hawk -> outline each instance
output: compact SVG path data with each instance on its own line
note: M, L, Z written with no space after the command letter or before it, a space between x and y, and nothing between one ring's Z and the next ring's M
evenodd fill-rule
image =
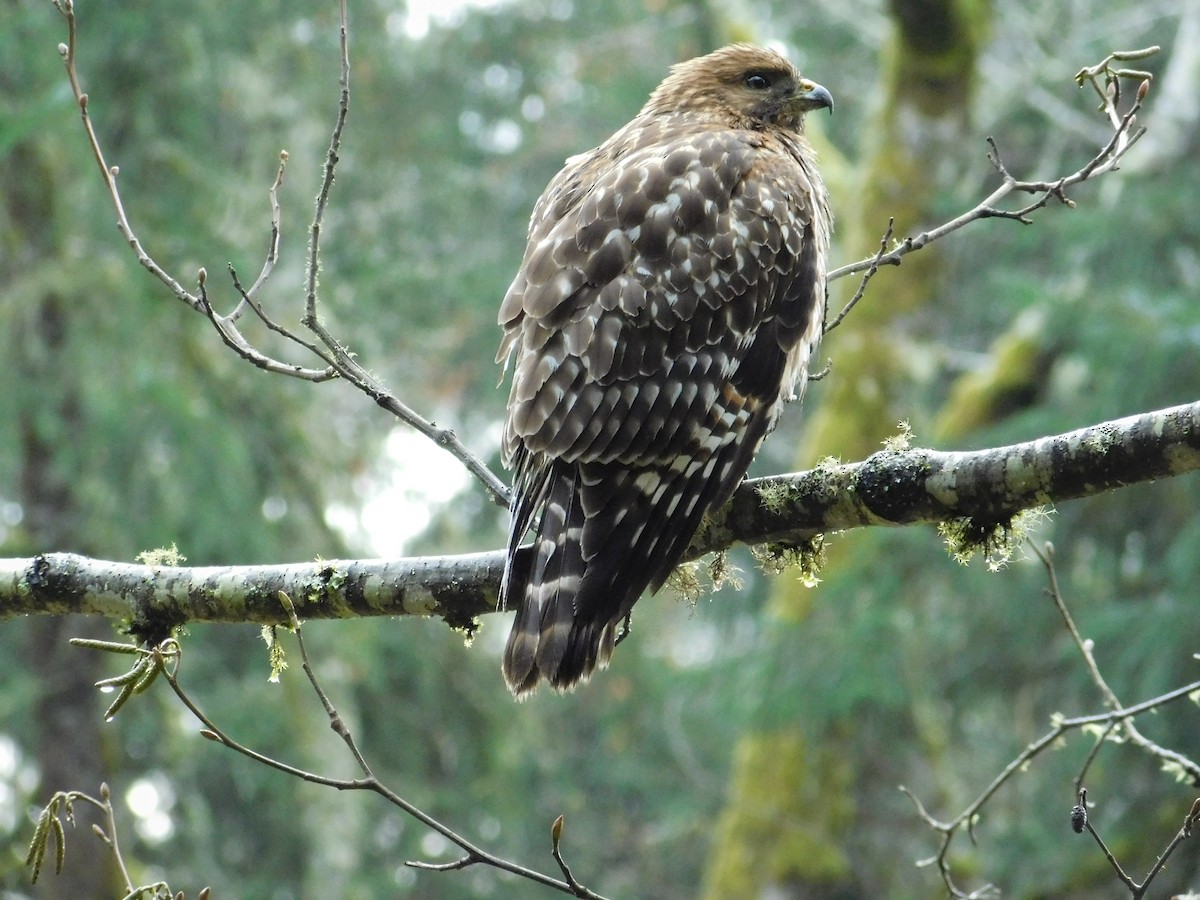
M508 687L520 698L545 679L556 690L569 690L608 663L620 629L643 590L660 588L682 556L705 515L728 500L787 401L803 391L809 357L822 332L825 308L825 271L832 223L826 191L804 132L804 113L834 106L831 94L774 51L738 43L674 66L636 117L597 148L569 159L534 206L524 258L498 312L503 335L496 361L514 366L503 436L502 459L515 473L507 557L499 604L518 610L502 663ZM528 577L513 564L518 546L532 526L534 537Z

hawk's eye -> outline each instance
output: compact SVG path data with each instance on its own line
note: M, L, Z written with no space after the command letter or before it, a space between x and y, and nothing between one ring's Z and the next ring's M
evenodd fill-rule
M752 90L766 90L770 85L768 78L764 75L760 73L748 73L744 78L744 84Z

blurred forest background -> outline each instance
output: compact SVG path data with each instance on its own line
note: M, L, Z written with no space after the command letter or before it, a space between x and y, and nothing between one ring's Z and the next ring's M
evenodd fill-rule
M907 420L918 444L956 450L997 446L1195 399L1200 392L1200 5L1192 0L713 2L698 0L374 0L351 3L352 105L323 245L322 299L330 327L409 404L457 432L494 466L506 389L497 385L495 311L519 260L531 204L566 156L597 144L634 114L671 64L738 38L774 43L837 98L837 114L811 125L839 216L835 264L872 253L890 214L905 235L970 208L998 184L983 138L994 134L1010 171L1049 179L1079 169L1111 133L1072 76L1114 50L1162 44L1144 122L1151 130L1116 173L1072 192L1079 208L1050 207L1031 224L981 222L880 273L852 318L823 345L835 366L767 443L754 474L807 468L824 456L861 459ZM305 633L323 679L381 776L407 798L500 854L551 873L549 823L565 813L564 851L581 881L611 897L683 898L932 897L944 893L935 871L913 867L937 842L896 786L905 783L940 817L957 814L1050 719L1104 708L1045 592L1041 566L1020 558L998 573L954 562L932 528L835 535L820 586L764 575L742 554L742 582L690 607L667 593L643 604L612 668L575 695L512 703L498 671L507 618L488 616L472 646L437 620L310 623ZM308 386L248 367L138 266L118 234L55 48L66 28L48 1L3 0L0 28L0 557L56 550L122 560L173 542L194 566L497 549L505 517L459 469L342 383ZM289 779L207 742L166 689L138 698L108 725L93 681L116 673L114 660L65 645L70 636L113 637L110 623L42 618L0 625L0 897L118 896L103 849L84 826L67 833L67 871L32 888L22 863L34 811L57 789L112 787L133 878L226 897L530 897L541 889L490 870L418 874L404 859L452 860L453 849L373 796L342 794ZM280 321L299 322L306 232L338 96L336 3L81 2L79 70L135 228L152 254L184 281L205 265L213 298L232 306L223 264L256 273L270 233L267 194L281 147L291 155L283 191L284 254L265 301ZM1056 544L1064 593L1114 690L1131 704L1195 678L1200 647L1200 480L1192 476L1062 505L1037 535ZM952 858L960 884L997 883L1010 898L1117 896L1124 894L1092 840L1070 832L1071 782L1094 740L1079 733L1002 790ZM184 638L184 681L233 737L303 767L348 777L355 771L297 668L272 685L257 626L196 626ZM1093 820L1132 872L1146 871L1196 796L1129 745L1107 745L1088 775ZM1200 756L1200 711L1184 702L1143 723L1155 741ZM1155 897L1200 886L1200 854L1186 843L1156 884Z

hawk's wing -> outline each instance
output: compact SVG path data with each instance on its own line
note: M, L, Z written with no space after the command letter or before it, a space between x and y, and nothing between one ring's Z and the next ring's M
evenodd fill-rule
M538 202L523 263L501 306L502 356L516 355L503 447L506 463L517 466L509 559L538 515L534 562L505 660L511 684L535 684L539 669L557 684L571 684L610 653L614 628L647 586L659 587L677 563L704 514L730 496L776 418L784 394L803 381L807 359L822 327L828 219L824 196L800 159L781 139L751 131L720 130L667 116L639 126L637 120L602 147L562 171ZM513 588L506 572L502 600Z
M499 318L506 331L500 355L516 354L504 450L511 463L518 447L564 461L643 462L674 456L697 436L727 387L772 406L784 377L788 354L802 341L814 342L822 320L825 236L815 227L818 199L796 159L774 160L779 150L756 132L700 129L669 138L642 134L652 142L609 161L602 149L559 174L538 203L524 261L502 304Z

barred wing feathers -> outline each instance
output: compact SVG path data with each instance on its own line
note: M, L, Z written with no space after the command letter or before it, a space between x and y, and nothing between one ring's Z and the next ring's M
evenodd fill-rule
M574 160L551 184L535 209L525 259L501 307L501 358L513 357L514 371L503 445L504 461L516 469L509 559L532 527L534 561L524 584L506 572L501 599L518 610L503 662L506 680L518 696L532 690L543 677L556 689L569 689L609 660L619 627L644 589L660 587L675 567L704 515L728 499L778 415L782 402L803 386L807 361L822 326L828 219L823 191L797 145L759 131L722 128L681 115L634 121L592 154Z

